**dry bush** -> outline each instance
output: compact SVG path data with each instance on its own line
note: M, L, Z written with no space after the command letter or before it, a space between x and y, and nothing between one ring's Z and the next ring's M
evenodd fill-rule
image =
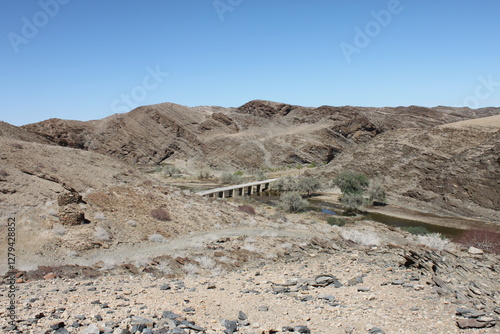
M500 254L500 232L492 230L484 229L472 229L465 231L457 237L454 241L468 247L472 246L487 252L498 254Z
M380 244L380 239L375 233L367 231L349 230L343 230L340 234L343 239L349 240L354 242L360 244L368 246L375 246Z
M205 256L201 257L199 257L195 259L199 264L202 268L211 270L215 268L217 264L216 261L215 261L209 257Z
M308 206L308 201L302 198L302 196L297 192L286 192L280 195L280 200L279 207L284 210L290 212L295 212L304 211Z
M242 205L238 207L238 209L239 211L244 212L248 214L255 215L256 213L254 207L253 207L249 205Z
M165 241L165 238L160 234L153 234L148 237L148 239L149 241L154 242L158 242L160 243Z
M107 230L102 227L99 226L95 228L94 235L96 239L103 241L109 241L111 240L111 236L110 234Z
M449 249L453 248L450 244L450 240L446 239L442 235L438 233L422 235L417 236L417 242L426 246L433 249L440 250Z
M171 220L169 212L164 209L160 208L156 208L158 209L153 209L150 214L152 218L162 221L169 221Z
M185 272L189 275L195 275L199 273L200 271L200 270L199 266L193 263L187 263L183 268Z

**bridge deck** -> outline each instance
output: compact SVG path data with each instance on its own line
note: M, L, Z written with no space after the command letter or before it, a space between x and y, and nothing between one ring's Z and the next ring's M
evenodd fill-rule
M230 190L237 189L264 184L270 183L275 181L278 179L276 178L272 179L270 179L261 181L257 181L249 183L242 184L223 187L206 190L198 192L196 193L202 196L209 195L209 194L221 192Z

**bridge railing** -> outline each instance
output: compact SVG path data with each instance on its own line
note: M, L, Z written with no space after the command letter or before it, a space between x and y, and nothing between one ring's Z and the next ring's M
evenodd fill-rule
M259 181L251 182L243 184L235 185L211 189L198 192L196 193L202 196L206 196L224 198L228 197L248 195L270 189L271 182L276 182L277 178Z

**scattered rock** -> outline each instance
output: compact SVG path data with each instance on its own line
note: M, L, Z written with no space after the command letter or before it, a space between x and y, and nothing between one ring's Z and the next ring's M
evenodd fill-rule
M86 221L84 213L80 209L70 206L68 206L63 209L59 211L58 215L60 223L64 225L80 225L85 223Z
M310 329L308 327L304 326L296 326L293 328L294 332L301 333L311 333Z
M100 330L98 326L94 324L92 324L83 329L81 333L84 334L100 334Z
M242 320L240 321L246 320L248 319L246 314L244 312L240 311L239 311L238 316L238 320Z
M69 192L67 193L63 193L59 195L58 194L57 201L59 206L65 206L71 204L77 204L82 202L82 197L79 193L75 192Z
M228 320L222 320L221 323L221 325L225 327L224 333L229 334L231 334L237 331L237 322Z
M50 273L49 273L43 276L43 279L47 280L54 279L56 276L56 274L52 272Z
M476 319L466 318L462 318L464 319L457 319L457 326L462 329L479 328L487 328L495 326L495 322L493 321L483 322Z

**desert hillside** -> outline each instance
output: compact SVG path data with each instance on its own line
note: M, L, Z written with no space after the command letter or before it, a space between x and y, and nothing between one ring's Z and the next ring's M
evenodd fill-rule
M345 149L367 141L388 130L404 128L424 128L498 114L500 110L493 108L477 109L441 107L427 108L414 106L391 108L336 107L324 106L317 108L304 107L267 101L256 100L249 102L238 108L204 107L191 108L170 103L140 107L128 113L115 115L99 120L84 122L55 119L28 125L23 128L46 138L55 144L99 152L129 163L157 163L185 159L194 169L208 166L218 169L239 169L246 170L276 167L285 165L329 162Z
M398 203L406 203L414 208L442 214L449 214L468 217L484 217L500 223L500 129L497 116L449 124L429 129L400 129L388 131L369 142L344 152L328 165L320 169L320 173L333 176L343 169L352 169L380 179Z
M171 103L140 107L128 113L114 115L104 119L85 122L54 119L17 128L11 126L9 131L28 140L94 152L131 164L181 163L182 168L192 173L205 168L230 171L241 170L251 171L310 165L329 165L318 170L318 175L331 179L343 169L353 169L380 178L390 191L391 203L410 206L416 209L441 215L453 215L499 221L498 164L498 120L500 108L486 108L478 109L443 107L428 108L415 106L387 108L345 107L324 106L313 108L259 100L253 100L237 108L226 108L211 106L189 108Z

